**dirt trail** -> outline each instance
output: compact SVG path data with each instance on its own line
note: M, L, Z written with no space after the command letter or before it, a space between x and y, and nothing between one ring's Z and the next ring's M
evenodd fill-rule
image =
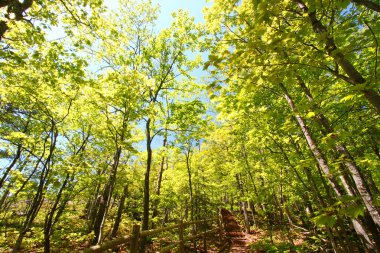
M243 232L243 228L240 226L236 220L235 216L229 211L225 209L221 209L221 213L224 226L224 230L226 234L226 236L230 241L229 245L222 250L221 253L231 252L236 253L243 253L248 252L249 246L249 245L252 241L252 239L250 235Z

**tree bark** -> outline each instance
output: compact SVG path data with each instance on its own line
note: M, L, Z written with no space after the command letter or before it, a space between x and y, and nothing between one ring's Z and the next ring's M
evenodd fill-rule
M44 253L50 253L50 237L52 233L53 223L54 219L54 215L58 207L58 205L61 199L63 191L66 187L68 183L70 176L68 172L63 183L58 192L57 196L51 209L45 218L44 233Z
M152 210L153 208L152 215L152 219L153 219L158 216L158 209L160 192L161 188L162 178L164 170L165 161L166 159L164 154L161 159L160 168L157 179L156 190L155 189L156 198L154 202L152 204ZM163 148L166 148L167 144L167 129L165 129L165 131L163 143Z
M119 206L118 205L117 215L115 219L114 225L111 233L111 237L116 237L122 217L123 209L124 211L125 200L128 194L128 185L127 183L124 187L122 195L120 199Z
M250 232L250 225L247 210L247 202L245 201L240 201L241 204L244 217L245 225L245 232L248 233ZM237 181L238 188L241 194L241 197L244 197L244 191L241 179L241 175L240 174L236 174L235 176Z
M339 142L339 138L336 134L332 139L335 145L336 152L343 157L343 162L348 169L352 177L355 184L357 190L366 208L373 220L376 225L380 234L380 214L376 206L374 205L372 197L365 181L360 170L357 166L354 159L349 152L344 143ZM316 117L320 126L324 128L326 134L330 134L334 133L334 130L326 117L322 113L318 113ZM300 77L298 77L299 83L306 96L312 105L314 109L319 109L310 91ZM347 184L344 188L349 189L349 183L343 182Z
M111 198L116 180L117 171L122 150L120 146L116 148L116 150L113 161L111 173L108 181L105 187L103 192L101 201L100 201L94 224L93 231L94 229L94 235L93 244L97 244L100 243L102 235L102 231L104 223L108 210Z
M146 122L146 144L147 158L145 175L144 180L144 193L143 214L142 227L142 231L150 229L149 228L149 216L150 188L149 190L150 184L150 175L152 160L152 156L151 141L152 143L151 131L150 126L151 128L151 120L149 117ZM140 249L140 253L144 253L145 251L145 246L146 242L143 238L141 241Z
M322 170L326 176L330 185L333 189L337 197L340 198L344 195L342 188L338 185L337 181L331 172L327 162L323 156L321 151L320 151L311 135L311 134L303 119L300 115L293 101L284 85L280 82L280 86L291 109L295 114L298 123L304 135L309 147ZM359 221L355 219L350 219L357 233L363 241L367 249L372 252L376 252L375 246L369 238L367 231L363 227L359 222Z
M325 49L328 55L332 57L334 60L343 70L349 77L350 81L353 85L357 85L365 83L366 81L362 75L358 71L350 61L346 59L345 55L341 52L339 50L336 45L333 37L329 33L324 25L317 19L315 11L309 12L308 8L302 0L293 0L303 12L308 15L310 21L312 25L314 32L320 34L322 39L325 44ZM374 90L370 89L363 89L362 92L368 101L376 110L379 115L380 113L380 96L378 92Z
M285 87L281 82L280 86L283 91L285 95L285 97L290 107L295 114L296 119L303 133L308 144L309 148L313 154L317 162L327 178L330 184L337 196L339 196L343 194L343 190L337 182L330 170L330 169L326 160L317 146L309 131L307 126L303 119L298 112L296 108L292 99L288 93Z
M56 145L58 135L58 131L56 129L56 125L53 120L50 130L49 137L51 141L49 149L49 153L42 168L39 178L39 184L36 193L34 197L30 208L28 211L26 219L20 231L18 238L12 251L13 252L17 252L21 249L21 245L25 235L32 225L37 214L40 209L43 202L44 196L44 190L46 184L47 178L49 174L53 155ZM45 146L44 149L45 151Z
M377 12L380 12L380 5L376 3L369 0L350 0L356 4L364 6L367 8Z
M22 148L22 144L18 144L16 154L11 163L5 170L5 171L1 179L0 180L0 189L1 189L9 173L12 169L19 159L21 155Z

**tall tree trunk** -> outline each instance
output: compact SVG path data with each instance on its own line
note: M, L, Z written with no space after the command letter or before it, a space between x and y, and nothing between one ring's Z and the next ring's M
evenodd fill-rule
M193 194L192 177L190 163L190 150L188 150L185 155L186 157L186 164L188 176L189 191L190 199L190 218L192 222L194 219L194 203Z
M18 144L16 154L11 163L5 170L4 174L3 175L0 179L0 189L2 188L5 181L9 173L12 169L19 159L21 155L22 148L22 144Z
M247 209L247 201L240 201L241 204L244 217L245 225L245 232L248 233L250 232L250 226ZM236 174L235 176L237 181L238 188L241 194L241 197L244 198L244 191L241 179L241 175L240 174Z
M343 196L344 192L338 184L335 178L331 172L327 162L323 156L322 152L320 151L311 135L311 134L303 119L300 115L293 101L284 85L280 82L280 86L291 109L295 114L298 123L304 135L309 147L322 170L326 176L337 197L339 198ZM367 231L363 227L359 222L359 221L355 219L351 219L351 221L357 234L358 234L363 241L367 249L373 252L377 252L375 246L369 238Z
M45 217L44 232L44 253L50 253L50 238L53 232L53 228L56 223L59 219L63 212L69 199L71 199L70 196L66 196L63 200L61 200L64 196L63 192L72 185L69 185L74 181L75 173L67 173L65 178L58 192L53 205ZM79 148L75 151L73 155L78 155L82 151L83 151L88 141L90 134L88 134L83 140L83 141Z
M95 194L88 200L88 202L86 210L86 216L88 228L88 233L90 233L92 231L94 224L97 211L97 207L99 206L99 196L101 185L101 184L102 183L98 182L95 190Z
M27 216L21 229L12 252L17 252L20 250L22 242L27 232L31 227L40 209L43 202L46 182L50 171L54 150L55 150L58 133L56 130L56 125L54 121L52 121L52 125L50 129L49 137L51 141L49 149L49 153L42 168L39 179L39 183L36 194L35 194L30 208L28 211ZM45 147L46 142L44 142L44 151Z
M360 170L357 166L354 159L349 152L345 144L339 141L339 137L335 134L332 140L335 145L336 152L343 158L343 162L348 169L350 173L355 184L357 190L366 208L373 220L377 227L378 233L380 233L380 214L376 206L374 205L373 200L367 185L364 179ZM324 128L325 132L328 134L334 133L334 130L326 117L322 113L318 113L316 117L320 126ZM314 109L319 109L310 91L300 77L298 77L299 83L306 96L312 105ZM346 189L349 188L348 183L347 183Z
M303 167L303 169L307 177L310 184L312 185L313 191L311 191L315 193L315 197L317 197L322 207L326 207L325 201L321 193L311 172L311 168L307 167ZM320 178L325 189L325 191L327 195L327 199L331 205L333 201L330 193L330 189L327 184L325 180L325 179L320 171L319 166L317 166L319 177ZM299 146L295 141L291 135L289 135L290 140L295 150L299 156L300 158L305 159L305 156L301 150Z
M254 180L253 176L251 172L251 166L248 160L248 156L245 145L243 145L243 152L242 152L244 160L246 165L246 169L251 182L253 186L253 190L255 195L257 199L258 200L260 199L259 196L255 181ZM258 204L261 210L265 211L264 208L264 206L258 201Z
M114 224L111 234L111 237L116 237L122 217L123 209L124 211L125 200L128 195L128 185L127 183L124 187L122 195L119 202L117 213Z
M358 71L355 67L336 46L334 39L329 33L325 26L318 20L316 15L316 11L309 11L309 9L302 0L293 0L303 12L308 15L311 24L315 33L320 34L321 38L325 44L325 48L329 56L333 58L335 62L339 65L348 76L350 84L357 85L364 84L366 81L362 75ZM368 101L376 110L379 115L380 112L380 96L377 91L370 89L361 89L362 92Z
M151 144L152 140L151 133L151 120L149 117L146 122L146 144L147 158L145 175L144 180L144 196L143 211L142 230L148 230L149 228L149 216L150 188L149 190L150 184L150 175L152 160L152 153ZM145 251L145 246L146 242L143 238L141 241L140 249L140 253L144 253Z
M190 161L191 149L191 144L188 145L185 155L186 161L186 166L188 174L189 193L190 197L190 220L193 221L194 221L194 201L193 192L192 177ZM195 234L196 232L196 226L194 223L192 226L192 233ZM196 240L194 240L193 243L194 252L196 252Z
M257 220L256 222L255 215L255 207L253 202L248 202L248 206L251 210L252 220L253 218L253 223L254 227L258 227Z
M290 107L295 114L296 119L303 133L308 144L309 148L313 154L315 159L327 178L330 184L337 196L339 196L343 194L343 190L337 182L330 170L330 169L326 160L323 156L322 153L317 146L308 129L303 119L298 112L295 106L293 101L287 91L285 87L281 82L280 86L283 91L285 95L285 97Z
M154 202L152 204L152 219L153 219L158 216L158 210L159 198L161 190L161 186L163 173L165 168L164 167L166 158L164 154L161 159L160 168L157 179L156 189L155 190L156 198ZM166 148L167 144L167 129L165 129L165 132L163 142L163 148Z
M364 6L367 8L377 12L380 12L380 5L372 1L368 0L350 0L356 4Z
M105 186L102 196L102 198L99 204L98 211L96 216L94 225L93 229L94 231L94 235L93 244L97 244L101 241L103 225L108 211L111 198L116 180L117 171L122 150L120 146L116 148L116 151L114 157L110 176L108 181L106 185Z
M63 191L66 187L68 183L70 176L68 172L63 183L58 192L55 200L53 205L51 209L48 213L45 218L44 231L44 253L50 253L50 237L52 233L53 224L54 220L54 216L60 202L62 195Z

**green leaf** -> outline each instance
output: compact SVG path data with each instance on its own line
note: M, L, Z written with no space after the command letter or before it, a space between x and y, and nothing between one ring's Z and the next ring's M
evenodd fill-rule
M306 115L307 117L308 118L312 118L316 116L315 112L310 112Z
M333 227L337 219L336 216L331 216L326 214L322 214L313 218L312 219L313 222L318 226L324 226Z
M344 97L340 100L340 102L349 101L347 100L351 100L356 96L353 94L349 95L348 95Z
M341 210L341 213L351 218L355 218L356 219L359 215L362 216L364 215L364 206L355 204L352 204L348 206Z

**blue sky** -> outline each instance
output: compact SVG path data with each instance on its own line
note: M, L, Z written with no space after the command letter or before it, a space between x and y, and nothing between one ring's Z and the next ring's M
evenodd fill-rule
M171 13L176 11L180 9L188 10L191 15L195 17L196 22L203 22L203 18L202 9L207 5L205 0L152 0L153 4L160 4L160 13L159 17L157 21L157 29L164 28L170 25L172 17L171 18ZM118 4L116 0L109 0L105 1L106 5L116 10Z
M171 18L171 13L179 9L181 9L188 10L192 16L194 16L196 20L196 22L203 22L203 17L202 10L206 5L206 0L153 0L153 3L161 5L160 6L161 11L157 24L159 26L164 26L164 27L170 24Z

